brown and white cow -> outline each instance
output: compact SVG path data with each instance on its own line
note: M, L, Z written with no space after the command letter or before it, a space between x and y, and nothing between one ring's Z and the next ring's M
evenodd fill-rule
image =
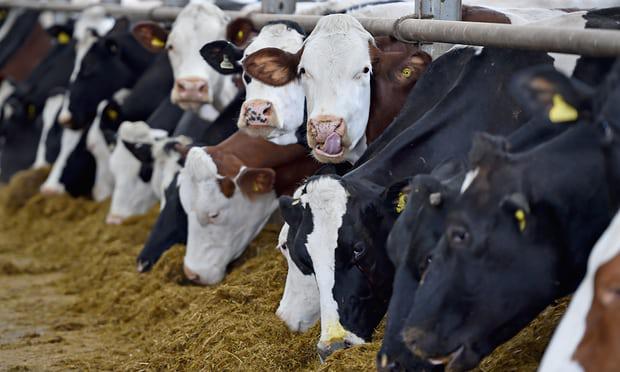
M188 234L186 254L184 260L184 270L187 277L198 284L209 285L223 280L228 264L242 253L247 245L260 231L272 213L277 207L277 196L284 194L290 195L296 186L306 177L318 169L319 165L314 159L308 157L304 146L297 144L282 146L274 144L261 138L252 137L242 132L238 132L217 146L202 148L194 147L189 151L184 167L181 171L178 179L181 203L188 216Z
M392 52L385 52L380 49L372 35L366 31L356 19L347 14L335 14L321 18L313 31L306 40L302 49L293 54L280 49L268 48L257 51L243 61L244 69L249 75L270 85L282 86L295 79L300 79L306 96L308 113L307 130L307 138L314 157L325 163L355 162L365 150L369 141L366 131L371 111L371 96L376 87L376 79L384 70L388 70L387 80L401 79L405 81L413 81L419 77L430 61L430 56L416 49L399 72L384 68L390 64ZM379 112L383 111L382 106L391 107L398 113L403 102L394 102L388 93L378 101L374 109Z

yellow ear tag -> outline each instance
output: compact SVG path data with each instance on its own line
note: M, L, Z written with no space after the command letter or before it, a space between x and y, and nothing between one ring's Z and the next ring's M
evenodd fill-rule
M34 119L36 116L36 106L32 104L29 104L27 107L27 114L29 119Z
M569 122L577 120L579 115L577 110L565 101L560 94L555 94L553 97L553 106L549 113L549 117L550 121L554 123L558 123Z
M522 233L525 230L526 226L526 222L525 213L523 210L519 209L518 210L514 212L516 213L514 215L518 223L519 229Z
M403 77L408 78L412 75L412 70L408 67L406 67L402 69L401 74Z
M108 109L106 112L107 115L109 119L114 121L115 120L118 118L118 112L116 110L112 109Z
M262 191L262 185L258 184L260 183L254 182L252 188L254 192L258 192L257 193Z
M165 42L158 38L154 37L153 36L150 43L152 47L157 48L162 48L165 46Z
M57 35L57 39L58 43L64 45L64 44L68 44L71 38L66 32L61 32Z
M406 193L400 192L397 200L396 209L395 207L396 212L400 214L405 208L406 206L408 197Z
M233 64L229 60L227 55L223 55L223 59L221 63L220 64L220 68L225 69L232 69L234 68Z
M239 41L243 40L244 36L244 32L241 30L238 31L236 36Z

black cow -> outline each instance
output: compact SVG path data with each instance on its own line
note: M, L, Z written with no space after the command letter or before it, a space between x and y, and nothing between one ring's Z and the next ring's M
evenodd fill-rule
M344 177L329 177L311 178L303 187L299 201L281 197L280 206L285 220L290 226L287 243L292 259L303 273L315 273L322 295L321 308L325 300L332 302L330 314L321 314L323 332L319 346L319 353L324 356L329 355L335 348L369 339L374 329L385 313L391 293L393 267L385 253L385 240L397 216L394 205L395 190L400 190L402 182L389 187L394 181L418 174L428 173L436 166L451 159L458 160L464 157L471 144L470 139L474 132L484 130L494 133L509 133L520 126L526 119L512 98L504 92L512 74L522 68L552 62L548 55L506 50L485 49L478 53L472 48L456 49L435 61L414 87L403 110L382 136L372 145L362 159L369 159ZM340 342L333 346L329 329L340 326ZM341 321L335 326L324 321L329 318Z
M529 110L542 112L555 122L578 122L574 126L545 144L524 152L510 153L503 138L480 136L470 155L470 180L446 212L445 230L432 252L433 259L424 272L403 327L403 338L408 348L420 357L448 365L451 370L464 370L472 368L497 346L514 335L555 299L573 292L585 273L589 252L617 209L620 151L617 135L620 128L620 64L617 65L596 93L552 70L538 69L528 72L518 80L516 87Z
M69 111L62 110L60 120L62 124L72 129L84 129L95 119L98 104L102 101L111 97L122 88L132 88L154 60L154 55L140 46L131 33L128 19L122 18L116 21L114 27L104 36L97 36L97 40L88 50L81 62L77 74L71 82L65 105Z

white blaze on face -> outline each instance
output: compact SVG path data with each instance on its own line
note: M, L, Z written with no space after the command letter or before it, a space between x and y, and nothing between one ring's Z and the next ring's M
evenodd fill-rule
M335 251L338 245L338 230L342 225L347 205L348 193L338 181L329 177L322 177L307 183L306 188L306 194L300 196L302 205L310 207L312 214L313 230L307 237L307 251L311 258L320 295L321 327L321 336L318 345L319 349L325 349L331 344L338 342L347 342L354 345L364 343L364 340L351 332L344 329L340 322L337 303L333 296L333 290L335 286Z
M196 111L205 103L213 103L216 108L221 111L234 97L237 91L230 76L223 76L210 67L201 56L199 52L203 45L212 41L225 39L225 29L230 19L217 6L205 1L193 1L182 10L177 17L168 38L166 45L175 80L175 84L171 93L171 101L185 109L191 109Z
M111 30L114 25L114 19L106 16L105 8L97 6L85 10L81 13L80 18L76 21L73 33L73 37L77 41L75 45L76 55L72 72L69 82L71 83L75 82L79 73L83 59L97 39L93 32L101 36ZM72 116L69 109L70 101L69 92L67 92L64 100L60 114L58 119L61 123L70 121Z
M101 116L109 101L105 100L98 105L97 113L93 123L88 130L86 142L87 149L94 157L96 164L96 175L92 194L95 201L101 201L111 196L114 188L114 179L110 169L110 158L112 152L105 139L100 126L101 120Z
M477 166L476 168L467 172L464 179L463 183L461 187L460 192L462 194L469 188L476 178L479 172L479 168Z
M50 130L53 126L55 122L56 116L61 108L64 94L59 94L57 95L48 97L45 103L42 113L42 132L39 141L35 161L31 168L40 168L48 165L48 164L45 158L46 146L46 141Z
M276 87L265 84L256 79L252 79L249 83L244 80L246 91L246 100L241 110L245 110L247 105L253 100L267 101L271 104L271 124L273 128L266 137L270 142L282 145L297 143L296 131L301 125L305 125L304 120L304 105L305 99L304 92L298 79L292 81L281 87ZM285 24L274 24L262 28L260 33L244 51L244 57L264 48L273 47L295 54L301 47L303 42L303 36L293 29L289 29ZM245 119L242 114L239 119L239 126L243 128Z
M114 179L114 188L111 206L107 219L107 223L116 224L120 223L125 219L131 216L143 214L158 201L152 189L150 182L144 182L139 176L140 169L142 164L127 148L123 143L123 141L148 145L153 143L156 138L165 137L165 132L149 128L145 122L124 122L119 128L117 142L110 158L110 169Z
M278 307L276 314L288 327L292 332L305 332L319 320L320 314L320 301L317 283L314 275L304 275L290 257L289 247L286 247L286 242L289 229L289 225L285 223L280 231L277 247L286 259L288 268L284 292ZM298 189L293 197L298 198L301 193L301 189Z
M188 216L188 235L184 265L199 277L198 282L205 285L211 285L219 282L224 278L227 265L241 255L249 243L261 230L277 206L277 200L273 192L258 196L253 200L246 199L237 184L233 194L229 199L221 191L217 180L223 178L218 173L217 168L211 157L201 148L192 148L188 154L184 167L181 171L178 180L180 186L179 193L182 205Z
M589 257L587 273L576 291L566 312L554 334L541 362L539 372L581 372L585 370L573 359L573 355L586 330L586 319L593 301L594 293L595 275L599 267L616 257L620 252L620 213L617 213L609 226L594 247Z
M342 140L344 151L344 159L354 162L362 154L357 147L366 148L365 132L369 115L371 90L370 81L372 69L368 43L374 43L374 39L361 25L356 19L348 15L336 14L321 18L316 27L305 43L304 50L298 68L306 72L300 76L307 101L309 120L328 116L342 119L346 126L346 132Z

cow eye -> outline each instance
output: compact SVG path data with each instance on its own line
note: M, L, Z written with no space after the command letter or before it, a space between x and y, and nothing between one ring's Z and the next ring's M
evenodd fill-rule
M353 256L352 260L355 264L356 263L361 260L364 256L366 252L366 246L362 241L355 243L353 249Z
M219 212L214 212L216 213L211 213L209 214L209 218L214 219L215 219L219 216Z
M306 72L305 68L301 67L299 71L300 76L301 75L304 75Z
M410 78L412 74L412 72L411 68L407 67L406 67L401 70L401 75L405 78Z
M286 242L285 242L279 247L283 250L288 250L288 246Z
M246 84L251 84L249 83L253 80L252 79L248 74L244 72L243 74L243 78Z
M166 46L166 50L171 51L174 49L173 46L174 45L169 44L167 45Z
M364 67L363 72L364 73L366 74L369 73L370 70L369 67Z
M463 227L459 226L452 226L448 228L448 238L451 245L456 246L462 246L468 242L469 238L469 234L467 230Z

